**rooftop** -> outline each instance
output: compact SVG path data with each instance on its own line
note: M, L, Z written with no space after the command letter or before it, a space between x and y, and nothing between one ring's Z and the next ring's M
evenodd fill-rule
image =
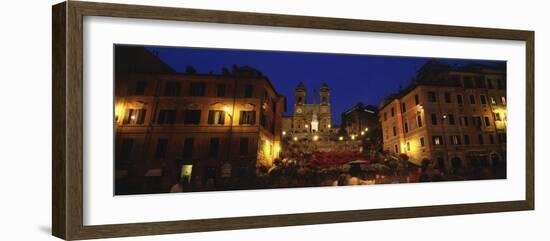
M384 98L381 102L378 109L381 109L394 100L404 96L418 86L450 86L459 87L461 83L449 77L449 73L461 73L484 74L506 74L506 65L504 64L494 65L494 66L475 63L472 63L461 66L451 66L440 62L436 60L431 60L418 69L416 76L412 79L408 86L400 90L396 93L391 94Z

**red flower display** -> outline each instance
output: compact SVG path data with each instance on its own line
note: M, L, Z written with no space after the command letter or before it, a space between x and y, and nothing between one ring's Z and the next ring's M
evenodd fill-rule
M352 161L359 160L368 160L366 156L361 153L357 152L341 151L332 151L328 152L317 152L313 153L310 160L306 164L306 166L312 168L312 167L327 168L336 166L343 165Z

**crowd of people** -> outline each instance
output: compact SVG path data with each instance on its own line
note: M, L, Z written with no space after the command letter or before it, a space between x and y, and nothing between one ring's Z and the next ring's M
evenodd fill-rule
M375 162L364 164L348 164L328 168L304 165L294 160L288 160L283 161L277 160L272 168L259 167L254 175L244 176L237 180L229 183L219 182L215 184L212 179L209 183L198 182L191 185L188 179L182 179L171 187L170 192L228 190L263 189L300 187L344 186L401 183L435 182L444 181L477 180L487 179L505 178L506 167L498 165L488 166L471 166L464 168L446 169L441 167L429 160L423 160L420 166L415 165L405 159Z

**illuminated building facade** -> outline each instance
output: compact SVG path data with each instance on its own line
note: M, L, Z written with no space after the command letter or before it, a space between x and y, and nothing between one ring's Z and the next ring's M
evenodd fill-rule
M506 157L506 66L488 66L471 64L458 68L432 61L428 63L420 69L416 78L407 89L389 97L381 103L379 116L382 129L383 141L383 149L387 152L395 155L400 154L407 154L411 161L418 164L424 159L429 159L445 170L451 170L466 167L486 166L505 163Z
M342 113L342 127L349 136L353 135L362 138L367 138L373 140L379 138L380 126L378 115L378 108L374 106L370 105L365 105L361 102L346 111Z
M260 166L270 167L280 152L282 114L285 108L285 98L278 94L268 79L258 71L248 67L234 67L232 71L224 70L223 74L170 73L156 74L133 73L117 75L115 83L115 125L116 131L115 142L116 148L115 159L117 184L121 182L121 188L117 192L135 192L167 191L181 176L198 189L207 184L219 186L237 179L244 180L255 175L256 168ZM135 187L134 183L140 183L139 187Z
M332 125L331 118L330 89L326 83L322 83L318 96L315 90L313 92L312 103L307 103L307 90L303 83L299 83L295 89L294 96L294 111L292 116L283 117L283 126L282 131L285 139L290 143L303 146L304 152L321 151L327 151L334 150L338 140L338 128Z

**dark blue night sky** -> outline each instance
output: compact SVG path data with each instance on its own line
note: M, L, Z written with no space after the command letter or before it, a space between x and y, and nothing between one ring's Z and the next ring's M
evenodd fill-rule
M272 51L244 50L201 48L173 47L148 47L150 51L157 53L160 58L177 71L184 71L186 66L191 65L200 73L220 73L223 67L230 69L233 64L240 66L247 65L259 70L270 79L278 92L287 97L287 116L293 111L293 97L294 89L299 82L303 82L308 90L308 102L312 101L313 88L318 90L324 80L331 89L332 118L334 124L340 124L340 114L359 102L378 106L383 98L389 94L397 92L400 87L406 87L422 65L431 59L429 58L381 56L367 55L334 54ZM462 65L473 62L490 65L495 65L498 61L438 59L443 62L452 65Z

